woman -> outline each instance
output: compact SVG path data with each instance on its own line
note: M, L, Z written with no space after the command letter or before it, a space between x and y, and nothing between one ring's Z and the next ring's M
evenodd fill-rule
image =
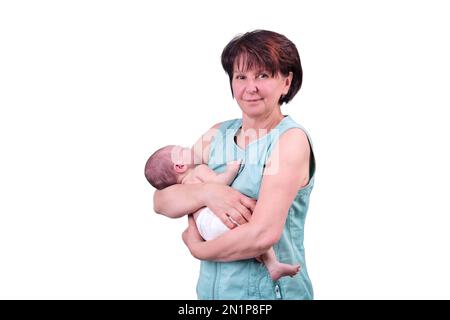
M227 162L238 159L243 160L243 167L231 187L213 184L175 185L154 193L154 211L170 217L179 217L207 206L232 230L211 241L203 241L196 228L193 219L189 216L189 226L183 234L183 239L194 257L202 260L197 289L198 299L313 299L313 292L305 262L303 242L304 223L314 179L315 164L309 138L304 129L287 116L282 115L280 108L283 103L288 103L300 89L302 78L302 69L297 49L291 41L282 35L270 31L256 30L235 38L226 46L222 54L222 65L229 76L232 93L242 111L242 118L223 122L214 126L194 144L193 151L198 162L206 163L217 172L223 172ZM253 258L268 250L272 245L279 260L285 263L302 265L300 273L294 277L284 277L274 283L263 265Z

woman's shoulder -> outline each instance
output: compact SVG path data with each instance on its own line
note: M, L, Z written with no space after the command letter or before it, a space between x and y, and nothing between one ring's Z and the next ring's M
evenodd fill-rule
M288 145L293 146L307 146L309 145L308 136L304 130L302 128L298 127L292 127L284 132L280 137L278 140L280 144Z
M212 137L219 133L225 134L227 130L234 128L239 128L241 125L241 119L230 119L232 120L228 120L214 124L204 135L203 133L203 137Z
M278 137L282 136L282 135L286 137L283 139L297 139L304 140L306 139L312 146L312 143L310 135L307 129L294 120L292 117L288 116L287 115L279 127L278 133Z
M285 117L283 120L280 124L279 129L283 131L290 130L288 129L296 128L300 129L306 133L307 135L307 131L304 126L300 124L290 116L285 116Z
M226 120L217 124L216 123L217 129L221 130L232 129L230 128L240 127L242 123L242 119L240 118L238 118L234 119Z

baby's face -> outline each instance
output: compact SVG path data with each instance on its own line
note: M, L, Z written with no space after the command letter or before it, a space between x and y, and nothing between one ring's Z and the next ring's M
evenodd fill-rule
M171 156L173 164L178 164L193 165L194 161L193 160L193 151L189 148L185 148L180 146L176 146L172 148Z

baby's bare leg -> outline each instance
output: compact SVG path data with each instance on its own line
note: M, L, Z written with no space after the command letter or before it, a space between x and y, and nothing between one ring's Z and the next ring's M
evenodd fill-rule
M267 252L263 254L259 257L258 261L262 261L268 270L271 278L275 281L284 276L291 276L291 277L295 275L299 272L300 268L299 264L294 265L282 263L277 260L274 250L271 247Z

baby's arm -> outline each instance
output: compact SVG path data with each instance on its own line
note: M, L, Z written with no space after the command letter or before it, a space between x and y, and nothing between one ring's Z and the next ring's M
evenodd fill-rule
M211 169L206 165L200 165L195 168L195 175L204 182L212 183L216 183L228 185L232 183L236 176L239 170L241 161L233 161L228 164L224 173L217 174Z

